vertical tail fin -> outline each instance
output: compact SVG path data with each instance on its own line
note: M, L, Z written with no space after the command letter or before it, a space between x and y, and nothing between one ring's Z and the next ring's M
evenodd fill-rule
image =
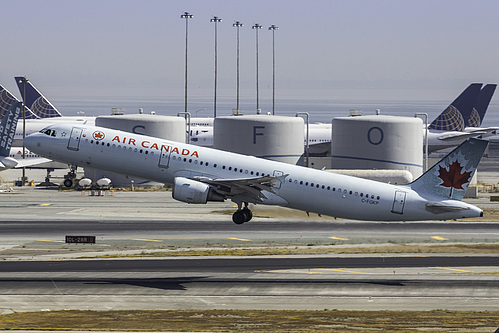
M22 97L26 104L35 115L40 118L45 118L60 117L63 115L32 85L32 83L23 77L15 77L15 79ZM26 96L24 96L24 92L26 92Z
M13 103L4 115L0 124L0 156L9 156L10 151L14 138L18 120L21 110L22 106L21 102L18 101Z
M470 127L480 127L483 121L486 112L496 88L497 84L486 84L481 90L478 96L477 100L470 116L468 119L465 119L465 126Z
M11 106L14 102L19 102L19 100L12 94L6 89L0 85L0 119L2 118L4 114L6 114ZM39 117L35 116L25 105L25 118L28 119L36 119Z
M465 125L464 119L469 118L476 101L482 85L481 83L473 83L468 86L434 121L430 124L429 128L434 130L457 131L464 131Z
M474 138L470 138L452 151L439 162L412 183L408 185L414 190L422 195L429 195L458 200L462 200L468 186L474 174L484 152L488 144L488 141Z

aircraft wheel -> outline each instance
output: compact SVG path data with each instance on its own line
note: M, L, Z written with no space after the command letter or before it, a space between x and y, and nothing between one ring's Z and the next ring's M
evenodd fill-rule
M249 209L245 208L241 210L239 210L234 213L232 218L234 223L238 224L242 224L251 220L253 215L252 216L252 212Z
M245 217L245 222L249 222L252 219L253 215L250 209L246 208L245 207L242 211Z
M233 213L232 219L235 224L243 224L245 221L245 215L242 210L239 210Z
M73 181L70 179L65 179L64 182L64 186L68 188L72 187L73 185Z

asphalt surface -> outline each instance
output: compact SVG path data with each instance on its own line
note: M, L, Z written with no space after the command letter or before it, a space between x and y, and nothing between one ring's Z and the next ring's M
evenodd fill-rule
M299 247L310 248L377 246L393 244L439 245L444 244L497 244L499 237L499 222L437 222L385 223L348 221L316 216L307 217L305 213L256 207L254 221L240 226L231 223L229 214L235 207L230 203L207 205L189 205L174 201L168 192L115 192L114 196L92 197L87 194L28 188L0 194L0 312L76 309L106 310L111 309L288 309L427 310L438 309L461 310L499 310L499 256L494 253L472 254L423 254L317 255L246 257L200 257L101 259L94 257L109 254L144 254L160 250ZM69 234L96 235L96 245L64 245L64 237ZM495 208L498 204L484 199L477 199L472 203Z

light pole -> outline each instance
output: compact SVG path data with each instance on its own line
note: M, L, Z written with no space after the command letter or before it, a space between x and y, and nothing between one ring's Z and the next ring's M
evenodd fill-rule
M26 115L25 111L26 107L26 85L29 80L25 77L22 77L19 81L23 83L23 94L22 99L23 97L22 106L23 124L23 143L24 141L25 136L26 138ZM23 187L25 185L26 175L26 169L24 166L22 169L22 180L21 182ZM26 149L24 143L23 144L23 147L22 151L23 161L26 157Z
M237 114L239 114L239 28L242 27L243 27L243 23L236 21L232 26L237 28L237 66L237 81L236 85L237 93L237 100L236 109Z
M185 20L186 33L185 34L185 112L187 112L187 92L188 86L187 82L188 74L188 22L189 18L194 18L192 17L194 16L187 12L184 12L180 17Z
M215 70L214 77L214 118L216 118L217 96L217 24L222 21L221 19L216 16L209 20L211 21L209 22L214 22L215 29L214 30L215 39L214 40L214 63L215 61L214 68L214 72Z
M253 28L251 29L255 29L256 33L256 104L257 114L260 113L259 100L259 64L258 59L259 61L258 52L258 32L262 27L261 25L257 24L251 27Z
M272 31L272 39L273 59L273 115L275 115L275 38L275 34L274 36L275 31L279 29L277 26L273 25L271 25L268 29Z

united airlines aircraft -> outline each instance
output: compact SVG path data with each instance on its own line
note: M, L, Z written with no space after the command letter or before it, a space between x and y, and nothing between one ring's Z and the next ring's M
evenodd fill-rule
M397 186L248 156L100 127L65 124L53 124L26 138L25 145L32 151L46 158L72 165L73 170L79 167L90 167L143 178L173 185L172 198L188 203L198 204L229 199L239 205L232 220L239 225L252 219L252 215L247 203L282 206L336 217L361 220L399 221L416 220L439 220L478 217L483 214L481 209L461 201L489 141L477 139L467 140L414 182L405 186Z

